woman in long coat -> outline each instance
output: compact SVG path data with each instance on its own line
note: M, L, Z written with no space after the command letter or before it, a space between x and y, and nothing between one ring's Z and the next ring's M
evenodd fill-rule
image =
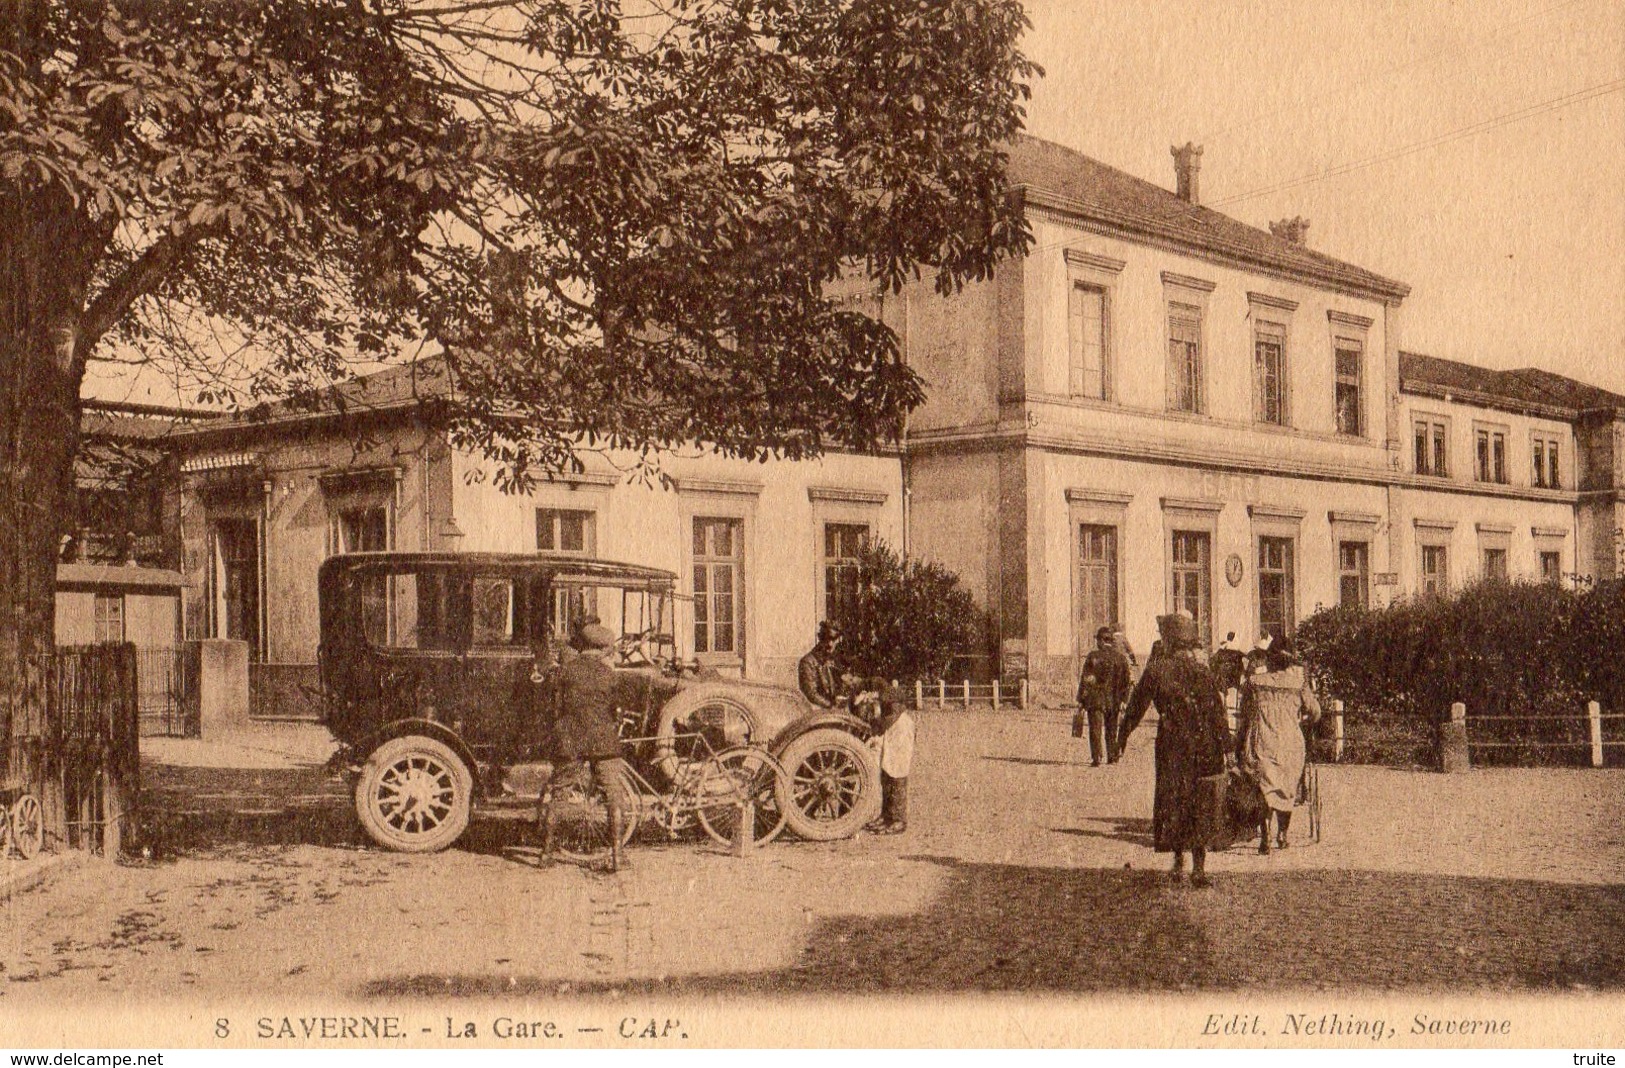
M1288 846L1287 833L1306 759L1305 741L1301 725L1305 720L1313 725L1321 716L1320 705L1307 683L1305 670L1296 660L1294 648L1289 638L1281 638L1272 643L1266 654L1265 670L1246 679L1242 692L1241 718L1244 726L1238 759L1239 768L1259 789L1265 806L1260 825L1260 853L1269 854L1272 817L1276 827L1276 844L1280 849Z
M1216 679L1198 653L1199 636L1194 620L1182 613L1158 618L1165 655L1150 662L1130 699L1120 734L1120 753L1150 705L1156 705L1159 717L1155 748L1156 779L1153 810L1154 850L1174 853L1172 877L1176 882L1183 880L1185 852L1191 853L1191 885L1210 885L1205 870L1206 850L1227 845L1223 803L1227 754L1230 748L1228 722Z

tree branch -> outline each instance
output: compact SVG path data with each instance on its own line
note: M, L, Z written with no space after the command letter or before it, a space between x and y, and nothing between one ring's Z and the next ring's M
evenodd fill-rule
M179 235L167 234L150 246L118 276L112 280L100 291L81 317L74 355L76 361L83 363L92 349L138 299L156 290L176 262L195 245L217 229L211 225L190 226Z

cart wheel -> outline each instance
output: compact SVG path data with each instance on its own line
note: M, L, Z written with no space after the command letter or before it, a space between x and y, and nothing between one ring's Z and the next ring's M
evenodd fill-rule
M611 853L610 816L606 788L598 784L572 783L563 787L551 797L549 818L553 825L553 848L559 855L578 862L591 863L607 859ZM641 806L638 794L622 772L610 787L619 794L622 822L619 846L623 848L633 839L641 820Z
M1307 782L1308 788L1307 806L1308 810L1310 835L1311 841L1317 843L1321 841L1322 833L1322 804L1318 776L1318 768L1314 765L1309 765Z
M828 841L852 836L879 815L881 806L880 770L876 753L853 733L837 728L818 728L796 737L778 755L785 772L778 788L779 808L784 812L790 829L799 837L813 841Z
M708 835L720 844L731 844L737 829L739 805L749 803L753 810L753 842L764 845L776 838L786 825L786 817L778 802L779 785L786 773L781 765L766 751L746 745L725 751L707 765L707 773L700 785L700 796L704 800L698 810L699 821Z
M25 793L19 797L11 807L9 822L11 831L12 843L22 859L31 859L39 853L44 843L43 807L35 795Z

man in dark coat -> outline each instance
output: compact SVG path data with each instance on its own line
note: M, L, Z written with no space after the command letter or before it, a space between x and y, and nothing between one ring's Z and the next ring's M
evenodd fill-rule
M1116 748L1119 712L1130 693L1131 679L1128 659L1115 647L1115 635L1110 627L1101 627L1096 634L1097 647L1086 656L1080 677L1077 698L1081 713L1087 717L1092 766L1100 766L1103 758L1109 763L1116 763L1119 754Z
M557 815L550 800L556 790L597 785L602 789L608 809L613 871L623 863L619 854L623 814L620 795L625 783L625 765L621 752L615 695L616 677L611 665L615 652L614 634L597 622L584 623L575 638L578 655L566 659L558 670L557 714L553 729L555 757L558 763L543 804L545 812L544 852L551 852Z
M826 621L819 625L816 644L798 663L798 684L805 698L816 707L829 708L838 706L842 702L841 678L836 666L835 652L841 638L839 630L833 623Z
M1205 870L1205 850L1225 846L1224 794L1230 753L1228 723L1217 682L1199 653L1199 636L1194 620L1182 613L1158 618L1165 655L1151 661L1131 696L1121 728L1119 748L1120 753L1150 705L1156 705L1159 717L1155 746L1155 787L1153 813L1154 850L1174 853L1172 876L1176 883L1183 880L1185 852L1192 854L1191 884L1202 888L1210 882Z

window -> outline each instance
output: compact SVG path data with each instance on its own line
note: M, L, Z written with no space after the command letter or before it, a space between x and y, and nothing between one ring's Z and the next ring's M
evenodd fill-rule
M466 608L467 587L458 583L453 576L434 571L397 573L387 576L388 598L378 605L370 601L363 586L363 632L373 644L405 649L450 651L457 648L456 621ZM372 614L387 611L389 621L386 625Z
M1069 391L1072 396L1108 400L1110 386L1106 359L1107 299L1105 288L1075 282L1071 290L1069 304Z
M1180 303L1169 303L1169 321L1168 406L1171 411L1198 413L1203 412L1201 334L1202 324L1202 309L1197 306Z
M1171 577L1172 607L1175 611L1183 610L1191 614L1198 624L1202 640L1205 644L1211 631L1210 613L1211 599L1211 537L1206 531L1173 531L1172 536L1172 573Z
M384 551L389 548L388 527L388 508L383 505L355 505L339 508L334 520L334 543L336 552L342 553Z
M1362 389L1363 341L1341 337L1335 339L1335 428L1337 433L1352 436L1363 435L1362 408Z
M1540 551L1539 556L1539 570L1541 581L1550 584L1561 584L1562 578L1561 551Z
M1486 581L1496 581L1503 582L1507 580L1508 576L1507 550L1499 547L1482 548L1483 576Z
M829 619L835 617L841 604L854 593L858 571L858 555L869 539L869 528L866 524L826 523L824 527L823 566L824 601L822 619Z
M1285 364L1286 334L1283 325L1261 321L1255 328L1255 406L1254 417L1257 422L1279 425L1287 425L1286 369Z
M694 647L696 654L742 653L739 628L742 588L742 523L739 519L695 517L693 521L693 543Z
M1361 541L1341 541L1338 546L1339 566L1339 605L1343 607L1367 609L1370 601L1369 544Z
M1259 537L1258 542L1258 578L1259 633L1282 637L1291 634L1295 624L1294 573L1294 540L1286 537Z
M95 593L94 598L94 639L96 643L122 643L126 640L124 611L125 605L123 594Z
M1536 487L1558 489L1562 486L1559 468L1559 442L1555 437L1536 435L1532 440L1533 470L1532 484Z
M595 513L591 511L538 508L536 512L537 551L562 555L591 556L595 551Z
M1476 456L1476 479L1482 483L1507 483L1506 448L1506 431L1492 428L1479 427L1475 429Z
M1078 565L1079 615L1077 633L1084 649L1092 648L1094 635L1102 626L1116 628L1118 624L1118 558L1117 529L1114 525L1080 524Z
M1449 475L1447 443L1447 424L1441 420L1429 418L1421 418L1414 421L1415 473L1442 477Z
M1423 545L1421 549L1420 588L1422 594L1427 596L1444 595L1448 590L1448 548L1443 545Z

